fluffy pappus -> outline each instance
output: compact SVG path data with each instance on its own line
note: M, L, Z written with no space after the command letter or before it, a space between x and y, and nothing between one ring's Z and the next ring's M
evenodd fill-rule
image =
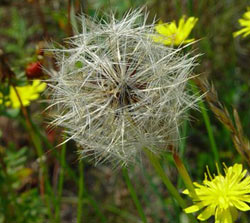
M178 128L188 108L195 106L198 97L190 94L187 89L187 82L192 76L192 71L195 64L195 57L182 53L182 49L175 49L152 42L152 35L154 35L154 24L146 25L147 15L140 10L128 12L119 22L113 15L109 16L109 21L90 19L83 16L79 18L82 25L82 32L66 40L67 48L51 49L56 57L58 65L58 71L50 72L51 76L49 80L50 92L50 107L54 107L52 124L63 127L69 136L81 146L80 156L91 156L95 159L96 163L108 160L116 161L116 163L125 164L135 160L136 156L140 154L145 147L158 154L167 149L168 145L176 145L179 139Z

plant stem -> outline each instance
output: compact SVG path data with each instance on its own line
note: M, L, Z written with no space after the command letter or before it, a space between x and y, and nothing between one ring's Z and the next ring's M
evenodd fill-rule
M188 172L185 167L177 152L175 152L177 151L173 152L173 158L175 162L175 164L181 177L182 177L184 183L186 187L189 191L192 198L197 198L197 195L194 188L193 183L188 173Z
M21 106L21 110L25 120L26 125L30 138L30 139L36 150L38 157L42 159L44 158L43 155L44 155L42 147L40 143L40 140L34 132L32 126L30 118L28 113L26 109L23 105L21 98L16 88L16 86L13 86L13 88L15 92ZM40 166L44 174L45 174L46 170L46 165L44 165L43 161L40 162Z
M83 203L84 187L84 165L82 160L80 160L78 166L79 173L78 188L78 198L77 215L77 223L82 223L82 209Z
M193 0L188 0L188 4L189 16L192 16L193 14Z
M35 129L34 131L31 122L31 120L28 113L26 108L24 107L20 96L16 88L17 87L13 85L13 88L15 92L21 106L21 110L25 120L25 126L29 135L30 139L36 150L37 154L37 155L41 160L39 163L40 168L42 172L42 174L39 179L40 192L43 197L44 195L44 183L46 189L49 193L49 196L45 196L46 202L49 208L49 215L51 219L53 219L53 215L51 211L51 203L49 199L52 195L53 200L55 200L55 197L53 196L52 189L51 185L49 180L47 167L44 162L43 160L45 157L40 139L35 133ZM44 179L45 176L45 181Z
M145 151L149 159L155 170L161 178L163 182L167 188L169 192L176 200L181 207L181 208L185 208L187 207L186 203L181 197L179 193L169 179L162 168L158 159L152 152L147 149L145 149Z
M178 203L182 209L185 209L187 207L186 203L182 198L176 188L169 179L168 177L161 166L159 161L155 154L154 154L149 150L145 148L144 150L146 154L154 168L157 173L158 174L165 185L168 191L171 195L171 196L175 198L175 199ZM197 223L197 221L192 214L188 214L189 221L192 223Z
M125 168L122 169L122 170L124 178L130 193L136 207L139 214L141 218L144 223L147 223L146 215L145 214L139 200L135 191L130 180L127 169Z
M188 127L188 120L186 119L185 118L182 128L183 126L182 131L180 144L179 151L180 157L183 158L185 152L186 144L187 131ZM189 114L187 111L187 115Z
M179 18L182 14L182 4L181 0L176 0L175 3L175 10L177 13L177 14Z
M49 149L48 153L52 151L52 153L60 163L61 157L62 156L58 154L55 150L54 146L52 145L51 144L48 140L48 139L45 135L41 134L41 133L38 128L32 121L31 119L31 122L34 129L41 139ZM77 175L76 174L67 163L66 161L64 164L64 167L66 171L69 175L74 181L75 182L77 183L78 181Z
M150 176L145 169L146 168L142 168L143 174L147 180L147 182L156 196L157 196L160 201L166 216L170 222L172 222L174 221L173 217L169 211L168 208L168 204L166 200L162 195L159 190L156 184L152 181L153 176ZM179 212L180 211L176 209L180 209L180 207L175 203L177 202L172 202L176 204L175 213ZM172 200L174 199L171 196Z
M96 201L89 195L87 195L87 199L88 201L92 206L95 210L100 219L100 220L102 223L106 223L107 221L106 217L105 216L101 211L97 201Z
M208 135L210 144L211 145L211 149L216 163L218 163L219 168L221 164L220 162L219 155L219 153L216 144L213 132L211 125L210 119L205 105L201 99L198 103L200 109L202 113L203 118L204 120ZM199 94L198 90L195 84L192 81L191 86L192 84L192 89L195 94Z
M63 155L63 148L62 146L62 151L60 155L56 152L55 153L54 147L53 147L45 136L39 132L38 128L32 123L35 129L37 134L39 134L39 135L45 143L45 144L53 153L53 155L58 159L56 160L60 160L60 163L63 168L63 173L61 174L65 174L66 171L67 173L76 184L78 183L78 177L75 172L74 172L66 161L65 158L66 157L61 155ZM103 223L107 222L107 220L102 211L98 203L91 195L87 194L86 187L85 189L85 193L87 197L88 202L90 203L95 210L101 221ZM63 160L62 159L62 157L64 157ZM64 162L61 161L63 161L64 159ZM66 145L65 148L66 149ZM64 151L66 152L66 150ZM59 180L60 182L60 179Z
M66 152L66 143L64 143L63 145L62 143L60 158L60 171L58 187L57 202L56 211L55 209L56 217L56 222L60 222L60 207L63 188L64 180L65 168L66 158L65 160Z
M125 219L125 222L134 223L138 223L138 217L133 215L129 212L122 209L120 209L114 206L108 205L105 207L104 207L106 210L121 217Z
M179 150L180 157L182 160L185 152L186 144L187 131L188 127L188 121L189 120L185 119L183 124L182 127L181 136ZM177 188L180 188L182 184L182 179L179 175L178 177Z

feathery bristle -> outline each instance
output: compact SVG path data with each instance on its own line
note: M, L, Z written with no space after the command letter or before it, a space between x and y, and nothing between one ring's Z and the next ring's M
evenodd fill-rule
M82 146L81 156L92 155L97 163L110 158L125 164L132 160L141 152L142 148L146 147L156 154L166 149L168 145L176 144L179 139L178 127L186 110L194 105L198 97L190 95L186 88L187 82L190 78L195 62L195 57L181 53L182 49L174 49L153 42L152 37L154 30L154 24L146 25L146 17L140 9L129 13L119 22L111 15L108 22L102 20L98 22L82 16L80 19L83 27L82 33L67 39L67 48L59 49L51 49L57 58L59 71L51 72L50 82L52 107L56 109L53 124L64 127L73 140Z

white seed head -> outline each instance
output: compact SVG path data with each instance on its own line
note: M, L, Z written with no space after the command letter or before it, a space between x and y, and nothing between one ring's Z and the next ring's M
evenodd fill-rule
M52 49L57 59L59 70L51 73L50 83L51 91L51 106L55 108L53 124L64 127L66 131L81 147L80 154L84 156L92 155L97 163L111 158L123 164L133 161L145 147L156 153L161 153L170 145L176 145L179 139L178 127L185 114L186 109L193 106L198 98L189 93L186 87L194 66L195 57L183 54L181 49L175 49L152 42L152 36L154 32L154 24L146 25L146 15L140 10L130 12L120 21L116 20L113 15L109 17L109 21L89 19L83 16L79 19L82 23L82 30L79 34L67 39L67 48L57 49Z

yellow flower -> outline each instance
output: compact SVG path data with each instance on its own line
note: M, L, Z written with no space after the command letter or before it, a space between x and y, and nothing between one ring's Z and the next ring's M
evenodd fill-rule
M245 37L249 35L250 35L250 7L248 7L246 12L243 14L243 18L239 19L238 21L240 25L240 26L245 27L240 30L233 33L233 36L236 37L240 35L244 35L242 36Z
M169 23L163 23L161 22L155 26L155 31L161 35L157 35L153 36L153 41L161 43L167 45L178 45L192 42L195 40L193 39L187 39L190 33L198 20L198 18L193 17L189 17L186 22L185 20L185 16L181 16L183 17L179 20L178 26L176 25L176 21L173 21Z
M208 169L208 174L210 179L209 181L206 173L204 182L203 180L203 185L194 182L196 194L198 198L194 199L193 200L195 204L185 209L185 213L191 213L196 212L202 209L204 210L199 214L197 218L202 221L205 221L213 215L215 216L215 223L232 223L236 220L237 216L237 209L242 211L246 211L250 210L250 207L244 202L250 202L250 176L246 176L248 170L243 170L242 164L236 164L230 168L224 167L225 176L221 175L220 173L216 176L212 177ZM183 193L187 194L190 196L189 192L186 189Z
M39 93L43 91L46 87L46 83L40 83L42 82L38 80L34 80L31 85L21 86L17 86L16 89L21 99L23 106L28 106L30 103L30 101L35 100L39 97ZM15 90L13 86L12 87L11 85L9 94L6 99L6 106L8 106L14 108L20 108L21 106L21 105ZM1 99L2 96L0 92L0 103L3 103L3 98Z

